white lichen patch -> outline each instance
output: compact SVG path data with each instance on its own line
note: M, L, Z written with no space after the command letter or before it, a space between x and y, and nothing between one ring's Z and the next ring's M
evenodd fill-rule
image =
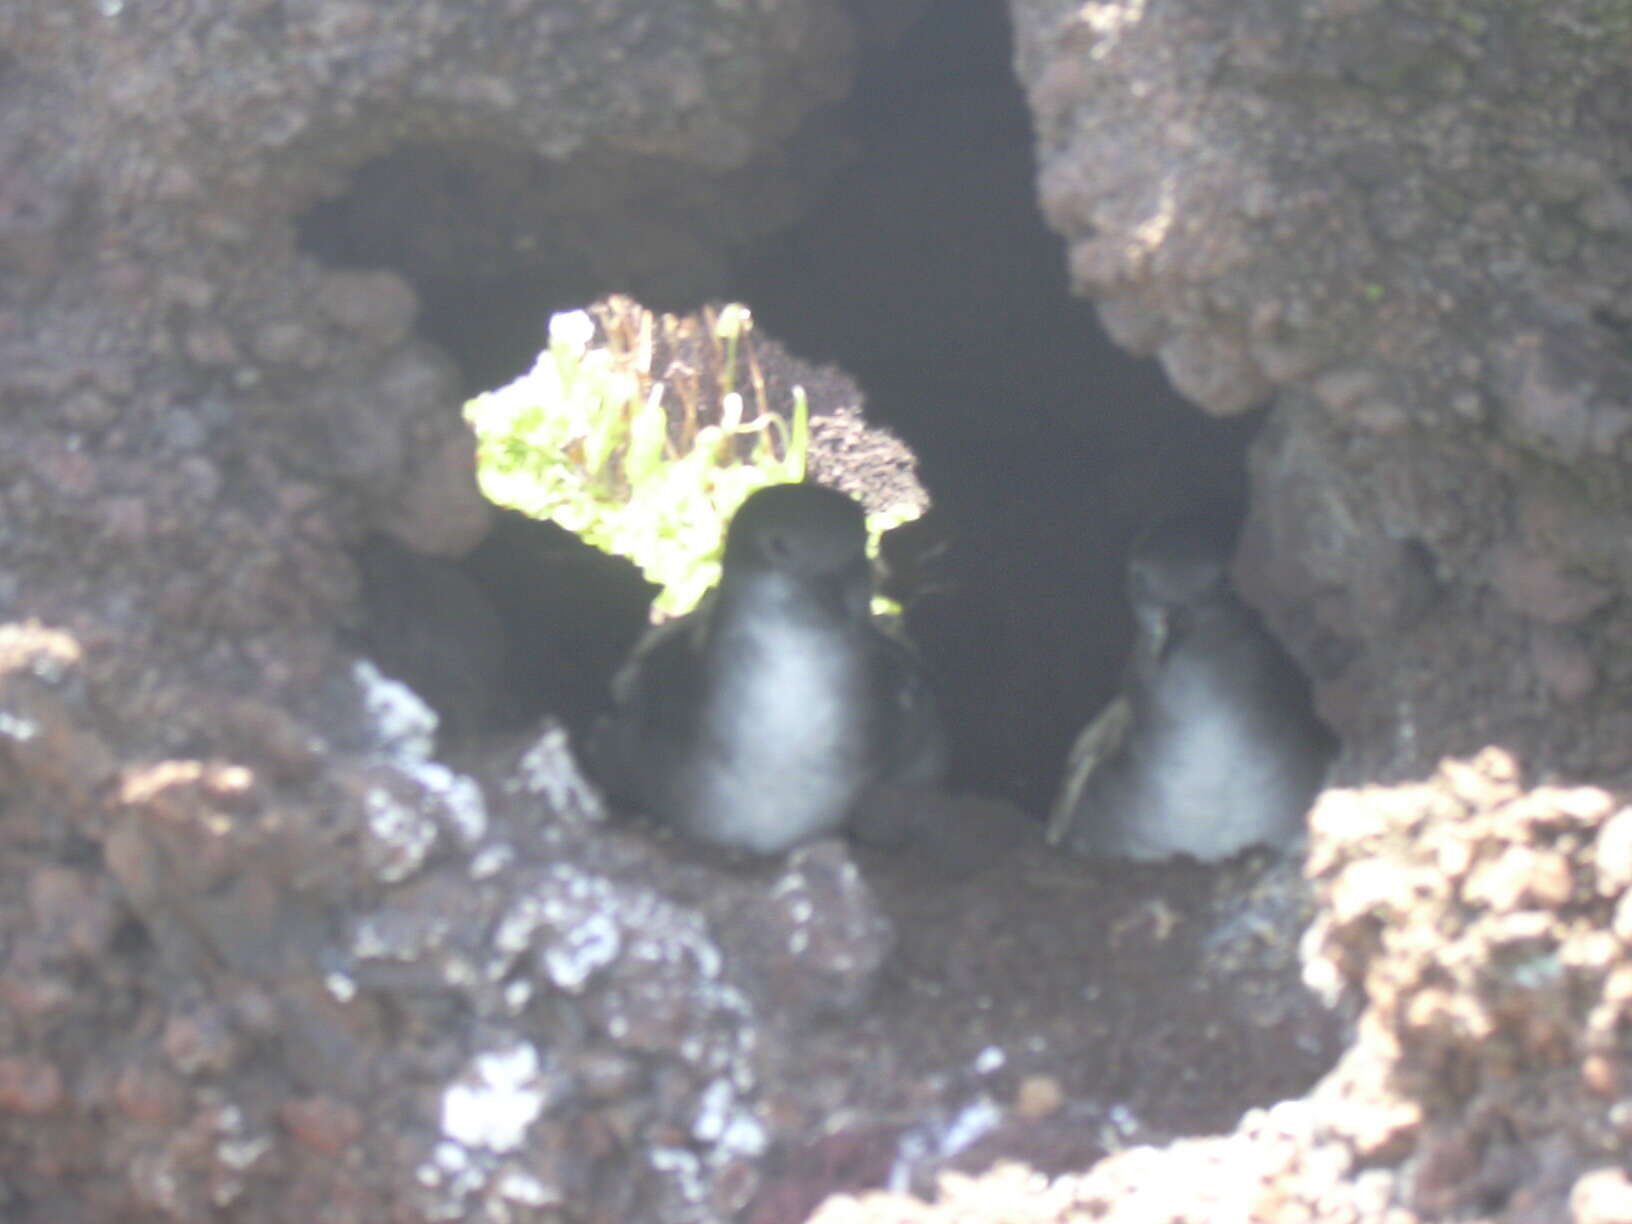
M618 919L618 897L609 880L558 864L546 872L535 889L517 900L500 920L494 930L493 945L507 960L496 968L502 974L509 962L535 944L540 947L540 960L548 977L559 988L570 993L581 993L593 975L616 960L625 945Z
M533 987L530 981L519 979L505 985L503 992L503 1002L506 1009L512 1015L518 1014L526 1008L533 996Z
M374 873L383 882L396 883L406 879L419 871L438 837L437 824L411 804L394 795L381 785L368 789L364 802L368 830L381 853Z
M749 1112L740 1109L732 1115L716 1149L728 1156L752 1158L762 1155L769 1146L769 1136L760 1121Z
M406 762L423 761L429 758L434 749L438 718L432 709L407 686L386 676L368 659L360 659L353 665L352 674L362 693L365 708L372 721L380 748L389 755Z
M749 1093L754 1082L752 1051L758 1038L752 1008L740 990L726 978L723 959L701 915L642 886L558 862L543 868L514 869L508 879L517 892L491 929L482 969L486 982L502 985L495 999L510 1015L534 1001L516 985L520 982L585 998L593 1021L613 1043L638 1051L675 1057L705 1077L727 1077L740 1095ZM747 1151L762 1140L758 1122L742 1114L719 1121L721 1140Z
M260 1161L274 1146L272 1138L265 1135L222 1141L217 1148L217 1158L225 1167L238 1171L246 1171Z
M915 1171L923 1167L938 1165L954 1157L994 1130L1003 1121L1004 1111L989 1098L982 1096L968 1103L949 1119L930 1119L906 1131L900 1138L887 1182L889 1189L904 1193L911 1187Z
M0 736L18 743L27 743L41 734L39 724L33 719L0 710Z
M560 933L544 951L543 962L550 979L561 989L573 993L580 992L593 974L615 960L622 945L621 935L614 919L606 914L591 914Z
M350 943L351 954L362 960L411 962L445 945L451 926L446 919L417 913L394 910L372 913L357 921Z
M548 1096L541 1078L541 1063L537 1049L529 1043L520 1043L508 1049L483 1053L474 1058L464 1074L443 1092L441 1123L444 1134L464 1147L503 1153L519 1149L531 1124L542 1114Z
M814 904L809 897L801 896L790 903L789 908L789 917L796 923L804 923L810 921L814 917L815 911Z
M458 773L435 761L417 762L406 770L425 790L439 802L455 835L466 848L476 845L486 835L488 823L484 797L478 784L470 776Z
M716 1078L704 1091L699 1099L692 1125L692 1135L703 1143L715 1143L725 1131L731 1109L735 1104L735 1093L729 1081Z
M941 1137L940 1154L948 1159L967 1149L997 1127L1003 1119L1003 1110L989 1099L982 1097L965 1106L954 1118Z
M443 1192L427 1206L430 1218L453 1221L470 1219L464 1204L466 1197L483 1187L490 1172L485 1166L489 1161L477 1161L460 1143L444 1140L436 1145L430 1158L415 1168L415 1179L422 1187Z
M703 1201L705 1193L702 1164L696 1154L684 1148L664 1147L654 1147L647 1153L651 1167L669 1180L682 1200L688 1203L699 1203Z
M977 1074L989 1074L1002 1068L1007 1063L1007 1054L1001 1047L990 1045L981 1050L974 1060L973 1067Z
M629 955L632 959L654 963L675 963L701 982L720 978L724 967L722 956L694 914L674 907L664 906L672 916L669 924L658 922L641 922L638 927L644 934L630 943Z
M394 769L366 791L363 802L367 829L371 837L370 861L376 876L384 883L399 883L419 872L446 832L466 848L474 847L487 833L488 821L483 794L474 780L433 761L397 761Z
M520 760L516 775L504 785L510 794L523 793L541 796L554 814L566 820L582 822L601 822L607 818L604 801L596 788L586 780L571 749L566 731L560 724L552 722Z
M247 1172L272 1150L275 1141L267 1134L246 1134L246 1123L242 1110L234 1105L225 1105L215 1112L213 1127L219 1138L214 1151L217 1167L211 1190L211 1201L218 1207L228 1207L240 1198L245 1188L243 1179L237 1175Z
M437 1174L456 1177L465 1174L472 1168L473 1164L470 1154L460 1144L453 1142L443 1142L438 1144L433 1154L433 1163L429 1170L433 1176Z
M480 881L489 879L499 874L516 860L516 853L514 848L507 844L500 843L484 847L475 854L470 864L468 873L471 880Z
M537 896L523 895L514 902L500 919L494 929L493 946L504 958L496 963L489 976L502 976L514 959L531 946L535 934L545 921L543 901Z
M790 872L779 880L772 891L785 913L789 928L788 949L790 956L801 957L809 949L811 941L809 925L816 915L816 906L811 894L810 881L803 872Z
M1142 1123L1133 1109L1125 1103L1118 1102L1111 1105L1108 1109L1106 1115L1107 1126L1113 1129L1118 1138L1125 1142L1139 1133L1142 1128Z
M508 1170L499 1177L495 1189L501 1198L532 1207L560 1206L565 1202L559 1191L546 1185L535 1174L522 1170Z
M747 1157L752 1158L763 1154L770 1142L767 1133L760 1121L739 1101L732 1083L723 1077L711 1082L701 1095L692 1124L692 1135L698 1142L714 1145L715 1158Z

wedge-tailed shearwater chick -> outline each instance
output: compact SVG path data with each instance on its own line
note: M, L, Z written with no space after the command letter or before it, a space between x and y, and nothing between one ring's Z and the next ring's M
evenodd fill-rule
M614 709L590 748L591 766L612 795L709 843L772 854L840 830L861 796L876 783L933 784L944 770L945 748L934 698L912 653L874 624L870 609L872 585L862 509L842 493L805 483L759 489L741 505L727 532L720 582L691 613L655 630L637 647L614 682Z
M1128 592L1136 622L1135 643L1122 692L1083 732L1073 748L1048 829L1049 840L1083 854L1156 861L1181 854L1216 862L1257 844L1280 848L1294 844L1335 748L1335 740L1313 711L1307 679L1232 588L1227 573L1228 544L1208 522L1190 516L1162 523L1136 541L1129 561Z

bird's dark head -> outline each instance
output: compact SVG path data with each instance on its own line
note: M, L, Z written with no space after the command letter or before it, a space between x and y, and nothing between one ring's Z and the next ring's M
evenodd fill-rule
M812 484L783 484L760 489L747 498L734 516L727 532L723 564L728 572L776 571L798 579L817 579L867 569L865 519L860 505L840 492Z
M1135 542L1130 553L1128 572L1129 599L1135 609L1194 608L1229 592L1228 565L1231 535L1215 521L1193 515L1164 520L1143 533Z

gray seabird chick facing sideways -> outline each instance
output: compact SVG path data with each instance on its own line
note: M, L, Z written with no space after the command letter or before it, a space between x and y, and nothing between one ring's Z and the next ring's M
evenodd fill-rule
M1287 848L1301 837L1305 817L1337 745L1313 710L1307 679L1232 588L1227 573L1228 547L1218 531L1197 517L1163 522L1136 541L1129 561L1128 592L1136 622L1135 641L1122 693L1082 732L1071 754L1047 832L1050 841L1087 855L1151 861L1183 854L1205 862L1221 861L1253 845Z
M864 792L881 783L933 785L945 769L945 747L935 700L917 662L907 648L875 625L870 608L872 584L862 509L845 494L811 484L785 484L757 490L740 506L727 532L720 582L692 612L653 631L636 648L614 682L614 708L589 752L596 774L610 793L706 842L772 854L839 830Z

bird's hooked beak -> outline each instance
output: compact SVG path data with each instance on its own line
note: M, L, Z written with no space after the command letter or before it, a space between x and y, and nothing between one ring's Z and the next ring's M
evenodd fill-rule
M1135 614L1149 646L1149 654L1155 662L1162 662L1173 640L1172 610L1162 605L1136 607Z

